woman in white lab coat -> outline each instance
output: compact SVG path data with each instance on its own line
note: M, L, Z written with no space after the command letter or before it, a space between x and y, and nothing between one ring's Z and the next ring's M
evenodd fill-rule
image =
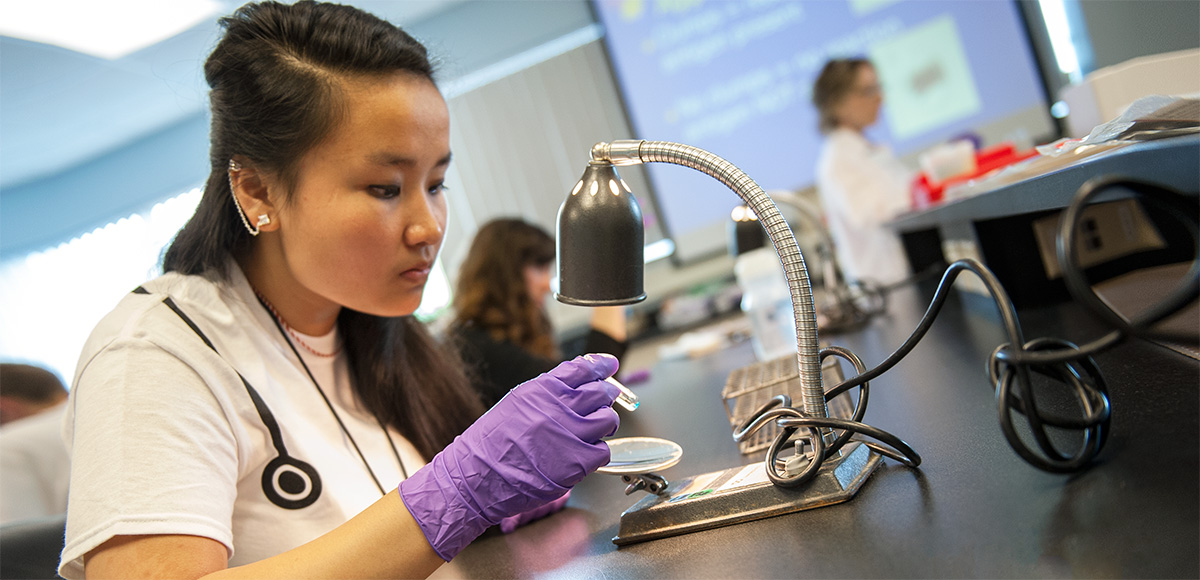
M898 236L882 224L910 207L909 189L913 174L895 158L888 147L869 142L863 131L877 121L882 103L882 95L875 69L867 59L837 59L826 63L813 88L813 101L818 110L820 130L827 136L818 160L817 185L830 230L835 243L839 263L847 280L868 280L885 285L897 282L909 276L910 269Z

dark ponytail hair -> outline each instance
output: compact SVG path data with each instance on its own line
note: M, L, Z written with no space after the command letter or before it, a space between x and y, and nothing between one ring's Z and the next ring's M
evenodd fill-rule
M228 181L228 163L235 155L260 169L276 174L288 188L295 186L300 158L329 134L344 115L342 80L405 73L433 81L433 69L424 47L398 27L354 7L303 1L290 5L271 2L248 4L220 21L226 32L205 63L205 77L211 89L210 175L196 213L177 235L163 257L163 270L195 275L211 270L227 276L227 260L246 251L252 239L237 213ZM428 461L484 411L462 371L463 366L453 350L442 347L413 316L383 318L343 308L338 320L354 388L365 405L384 423L397 428Z

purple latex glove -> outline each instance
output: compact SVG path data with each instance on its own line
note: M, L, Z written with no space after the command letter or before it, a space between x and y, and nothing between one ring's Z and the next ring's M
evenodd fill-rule
M585 355L559 365L550 371L517 386L427 464L398 486L404 503L437 554L447 562L490 526L560 498L575 484L610 460L610 450L601 439L615 432L620 421L611 406L620 391L603 380L617 371L617 359L609 355Z
M570 495L569 491L559 498L541 506L514 516L507 517L501 520L499 524L500 531L505 534L511 533L519 527L560 511L565 507Z

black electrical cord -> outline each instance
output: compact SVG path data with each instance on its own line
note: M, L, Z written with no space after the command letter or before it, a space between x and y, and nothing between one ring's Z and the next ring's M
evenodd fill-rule
M820 351L821 360L834 354L851 362L857 374L825 392L827 402L858 386L860 394L852 419L810 417L793 407L785 394L773 398L733 432L737 442L774 420L781 430L769 448L766 464L768 476L776 485L793 488L814 478L822 463L858 433L887 444L864 442L874 450L914 468L920 464L922 458L900 438L861 422L866 410L870 382L903 360L926 333L947 299L953 282L962 271L970 271L981 279L998 307L1008 342L997 347L990 357L987 368L990 381L994 385L1001 431L1016 453L1032 465L1049 472L1068 473L1084 468L1095 458L1107 440L1111 416L1106 383L1092 355L1118 345L1129 337L1195 342L1196 336L1153 330L1152 326L1196 300L1200 293L1200 240L1195 199L1159 185L1118 177L1102 177L1084 183L1062 215L1056 241L1058 262L1068 289L1074 299L1116 329L1081 347L1062 339L1046 338L1025 341L1011 300L993 273L976 260L959 260L948 266L927 310L908 339L878 366L866 372L860 359L846 348L832 347ZM1083 210L1092 198L1118 187L1132 192L1146 202L1176 218L1190 234L1195 245L1192 262L1181 284L1168 297L1131 320L1115 312L1094 293L1074 252L1076 234ZM1031 379L1031 371L1066 384L1081 413L1072 417L1051 414L1038 407ZM808 464L799 475L779 474L778 455L801 427L808 430L807 440L813 447ZM1046 430L1046 426L1081 432L1082 441L1073 453L1064 453L1055 446ZM1038 450L1031 448L1020 436L1014 424L1014 411L1024 418ZM842 431L828 446L820 435L820 427Z
M884 285L868 279L861 279L842 281L839 274L835 270L832 275L837 276L835 283L825 287L831 297L822 307L821 313L825 320L819 323L819 329L834 331L857 327L886 312L888 295L897 289L939 276L947 265L943 262L939 262L907 278Z

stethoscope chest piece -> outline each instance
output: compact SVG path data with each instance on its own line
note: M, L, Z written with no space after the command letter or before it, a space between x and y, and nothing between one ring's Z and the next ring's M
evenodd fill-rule
M316 470L310 464L286 455L279 455L265 466L262 476L262 487L265 495L274 504L285 509L302 509L314 503L320 496L322 489L321 480Z

